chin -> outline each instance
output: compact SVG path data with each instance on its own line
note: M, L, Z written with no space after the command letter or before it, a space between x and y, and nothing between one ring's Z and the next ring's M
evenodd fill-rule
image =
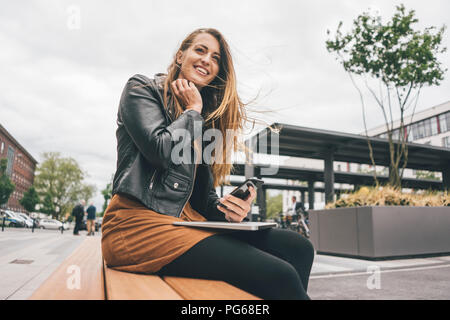
M188 80L194 83L198 89L200 89L209 84L208 83L208 82L203 81L199 81L198 79L194 77L195 78L189 79Z

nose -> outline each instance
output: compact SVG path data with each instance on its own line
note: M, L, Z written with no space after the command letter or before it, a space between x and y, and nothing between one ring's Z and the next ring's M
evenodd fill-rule
M202 63L203 63L207 65L211 64L210 63L211 55L207 54L203 56L202 57L201 59Z

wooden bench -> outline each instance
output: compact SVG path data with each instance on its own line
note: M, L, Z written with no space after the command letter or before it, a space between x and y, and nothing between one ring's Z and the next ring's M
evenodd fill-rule
M101 237L88 237L81 244L49 277L32 295L29 299L34 300L255 300L259 298L227 283L222 281L172 277L161 277L154 275L146 275L121 272L107 267L104 263L101 252Z

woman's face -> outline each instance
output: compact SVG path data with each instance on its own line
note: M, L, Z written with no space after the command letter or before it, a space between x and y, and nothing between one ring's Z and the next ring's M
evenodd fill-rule
M220 59L220 46L216 38L208 33L200 33L195 38L191 46L183 52L179 51L177 55L177 63L181 65L178 79L185 79L193 82L197 87L200 90L214 80L219 71Z

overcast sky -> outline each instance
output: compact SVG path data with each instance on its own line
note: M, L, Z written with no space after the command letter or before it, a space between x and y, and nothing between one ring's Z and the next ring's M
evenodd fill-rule
M209 0L203 1L138 0L118 1L62 1L36 0L4 2L0 11L0 123L40 162L42 152L57 151L68 157L73 157L90 176L85 181L96 185L98 190L103 189L116 168L116 143L115 136L117 107L124 84L131 75L138 73L150 76L165 71L182 40L193 30L200 27L213 27L221 31L230 44L236 69L239 91L245 102L259 94L258 99L250 108L257 110L272 110L271 114L252 114L270 123L275 122L354 133L363 132L363 126L359 96L342 67L326 50L327 28L334 32L340 20L344 22L344 30L350 30L353 19L368 8L379 11L385 20L391 17L397 4L404 3L407 9L415 9L419 27L450 25L450 0L410 1L370 1L362 0L288 1ZM441 86L423 89L416 110L422 110L450 100L450 81L448 73ZM367 95L369 128L382 124L384 119ZM450 59L448 51L439 59L446 67L450 66ZM449 29L443 37L443 45L450 49ZM100 209L103 202L99 192L94 202Z

